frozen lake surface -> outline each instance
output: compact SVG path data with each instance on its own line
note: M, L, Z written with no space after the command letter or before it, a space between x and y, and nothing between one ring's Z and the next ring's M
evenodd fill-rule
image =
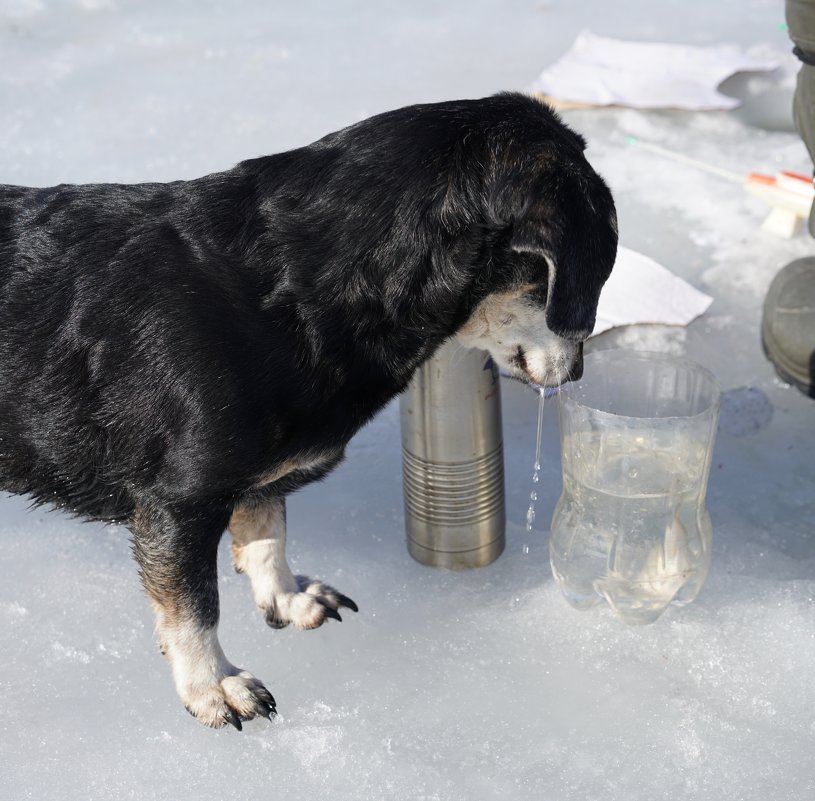
M715 298L709 313L686 329L649 326L612 331L592 342L597 349L619 345L684 354L715 371L727 395L707 499L715 530L712 572L698 601L640 629L623 626L605 608L579 614L561 600L548 570L547 527L560 487L556 402L546 402L536 532L525 532L537 413L537 395L518 385L504 385L508 512L508 550L490 568L464 573L430 570L411 561L404 546L397 404L392 404L351 442L346 463L324 483L306 488L289 503L289 554L294 568L329 581L358 602L361 612L315 632L271 631L254 609L247 581L231 570L225 541L221 552L222 642L227 655L265 680L279 702L280 718L213 733L193 723L176 699L168 668L154 644L150 608L141 591L124 529L81 523L47 510L27 511L25 498L0 498L0 800L5 801L220 798L457 799L700 799L812 801L815 782L815 403L779 382L760 351L759 328L762 297L775 272L794 257L815 253L815 242L804 236L785 242L759 230L767 208L733 184L626 144L631 135L737 172L811 169L806 152L784 117L795 69L779 0L692 0L658 3L550 0L394 3L139 2L122 0L0 0L0 182L46 186L64 182L172 180L227 168L238 160L307 143L331 130L390 107L523 88L586 27L603 36L697 44L732 42L783 63L781 76L732 82L750 101L741 112L703 114L617 110L570 112L563 117L590 139L589 157L616 193L622 244L653 257ZM747 125L769 109L773 131Z

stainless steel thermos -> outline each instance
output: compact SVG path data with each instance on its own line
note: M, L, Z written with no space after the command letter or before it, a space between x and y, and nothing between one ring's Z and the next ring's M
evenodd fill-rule
M501 555L505 542L505 516L503 446L499 373L489 354L483 351L464 348L454 339L444 344L418 371L400 400L404 502L408 552L422 564L452 568L467 568L487 565Z

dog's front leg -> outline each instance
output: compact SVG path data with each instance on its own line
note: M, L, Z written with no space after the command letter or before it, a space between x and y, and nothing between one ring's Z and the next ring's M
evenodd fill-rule
M210 504L170 506L148 501L139 504L132 522L134 554L138 562L143 583L156 613L156 627L161 649L170 662L177 691L186 708L203 724L217 728L230 723L240 730L241 722L259 715L269 718L276 712L274 699L262 683L251 674L233 665L224 655L218 640L219 599L217 585L217 547L229 515L227 508Z
M281 497L266 497L262 499L246 498L237 504L228 523L233 540L232 548L236 570L249 575L255 600L270 627L281 628L292 622L299 629L311 629L319 626L329 618L341 620L338 610L342 606L358 612L357 606L351 599L327 585L304 576L295 576L290 569L285 556L286 533L285 498Z

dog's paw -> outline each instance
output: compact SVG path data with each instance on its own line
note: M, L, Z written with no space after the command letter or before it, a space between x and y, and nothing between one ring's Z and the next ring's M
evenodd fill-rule
M262 682L246 671L241 671L235 675L226 676L217 684L192 688L182 694L182 699L187 710L200 722L209 727L219 728L229 723L240 731L242 727L241 722L260 716L270 719L276 714L275 700Z
M342 607L357 612L358 608L354 601L331 587L317 580L313 580L306 576L296 576L295 580L297 584L297 591L278 593L265 611L266 623L273 628L282 628L291 623L300 629L311 629L319 627L329 618L342 622L338 609Z

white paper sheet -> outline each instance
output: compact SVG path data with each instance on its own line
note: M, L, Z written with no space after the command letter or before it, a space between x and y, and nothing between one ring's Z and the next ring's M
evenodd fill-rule
M720 45L706 47L646 42L628 42L597 36L590 32L584 32L579 35L570 49L556 62L544 70L528 90L552 99L594 106L617 105L639 108L670 108L698 110L732 109L741 102L716 91L716 87L729 76L741 71L770 71L777 67L777 63L747 56L734 46Z
M689 284L649 257L620 246L614 268L602 291L593 336L617 326L649 323L685 326L708 309L713 299Z

